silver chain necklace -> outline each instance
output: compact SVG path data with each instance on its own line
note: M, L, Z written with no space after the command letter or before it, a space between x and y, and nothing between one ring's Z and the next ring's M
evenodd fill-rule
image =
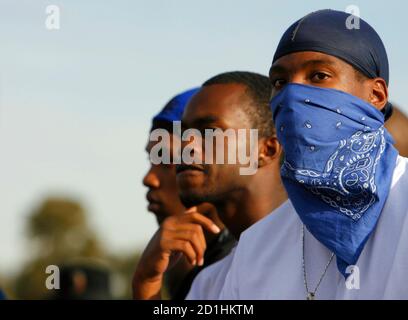
M309 291L307 280L306 270L305 261L305 227L302 223L302 264L304 279L304 283L307 295L306 298L308 300L314 300L317 291L328 269L328 268L332 261L334 256L334 253L332 253L330 258L325 267L324 271L321 276L314 290L313 291Z

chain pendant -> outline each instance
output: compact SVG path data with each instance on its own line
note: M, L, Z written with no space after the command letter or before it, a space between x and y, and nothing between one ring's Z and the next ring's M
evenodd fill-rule
M331 256L325 267L324 271L321 276L313 292L310 292L308 288L305 261L305 234L304 230L306 226L302 225L302 263L304 282L305 287L307 294L306 299L309 300L315 300L315 294L317 291L328 269L328 268L332 261L334 257L334 252L332 252Z
M315 300L315 294L311 292L310 291L307 295L307 300Z

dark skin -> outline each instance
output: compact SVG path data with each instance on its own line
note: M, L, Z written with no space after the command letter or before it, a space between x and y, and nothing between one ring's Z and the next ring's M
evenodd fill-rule
M146 197L149 203L148 210L154 214L159 225L160 225L166 217L176 215L185 211L185 208L179 199L176 183L176 179L175 164L151 164L148 171L143 179L143 183L148 189ZM146 147L146 151L148 154L157 142L153 141L149 141ZM173 136L171 138L171 145L167 147L172 151Z
M165 272L169 277L170 286L182 280L179 275L186 275L194 266L204 264L203 257L207 245L224 227L212 205L208 203L201 203L187 210L180 200L177 189L175 164L152 164L143 181L144 185L149 188L146 197L149 203L148 210L154 213L159 224L159 228L148 244L137 266L132 283L134 299L161 299L161 292ZM171 134L170 145L166 146L172 155L174 139L179 139ZM157 142L149 141L146 148L148 154Z
M359 74L351 65L340 59L323 53L308 51L304 51L286 55L278 59L272 66L270 70L270 78L273 86L272 97L276 95L287 83L295 83L320 87L325 88L331 88L343 91L359 98L369 103L379 110L382 110L386 104L388 99L388 90L385 80L379 77L370 79Z
M154 214L160 227L165 219L172 216L177 216L186 211L187 209L180 200L176 181L176 167L174 163L166 164L160 164L156 165L151 163L150 168L143 179L143 183L148 189L146 196L149 204L147 209ZM201 212L212 220L221 230L225 227L219 218L214 207L208 203L200 203L197 209L197 211ZM180 138L170 134L170 144L168 148L171 155L173 154L173 141ZM149 141L146 147L146 152L149 154L153 147L158 142L154 141ZM212 239L212 234L205 234L207 241Z
M393 137L395 141L395 145L394 145L399 152L400 155L404 157L408 157L408 117L398 108L394 105L393 111L392 115L386 123L385 126Z
M239 169L248 165L236 164L214 164L207 164L199 165L177 173L177 178L181 199L192 205L204 201L209 202L215 206L220 217L227 227L237 239L244 230L257 221L271 212L287 199L287 195L280 178L279 168L282 149L276 137L259 137L257 155L258 169L254 175L241 175ZM246 93L246 86L239 84L218 84L204 87L194 96L185 110L182 120L183 129L194 128L202 132L206 129L252 129L253 125L250 116L244 110L243 105L252 103L251 98ZM228 144L225 144L224 154L227 154ZM205 152L205 145L201 148ZM214 151L214 160L217 155ZM203 154L199 154L203 158Z

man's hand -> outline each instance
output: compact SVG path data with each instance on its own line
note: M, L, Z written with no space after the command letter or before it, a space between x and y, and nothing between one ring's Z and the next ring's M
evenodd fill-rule
M216 234L220 232L219 227L214 224L212 220L197 212L197 208L193 207L186 211L185 214L169 217L165 219L159 229L152 238L144 251L136 269L133 279L133 295L134 299L161 299L160 292L165 271L175 263L175 259L182 253L192 265L203 265L204 261L204 253L206 249L206 243L204 235L204 229L212 233Z

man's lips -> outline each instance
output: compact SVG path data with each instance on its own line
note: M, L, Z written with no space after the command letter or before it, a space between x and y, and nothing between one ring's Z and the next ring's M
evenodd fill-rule
M160 201L159 201L152 195L150 191L146 194L146 198L149 204L148 206L148 210L154 213L156 213L160 208Z
M158 203L160 202L156 199L154 197L151 192L150 190L146 195L146 198L149 203Z
M202 166L194 164L189 165L185 164L181 164L176 166L176 173L178 174L187 171L195 171L204 172L204 168Z
M165 220L167 216L164 213L163 215L162 207L162 203L158 200L156 200L154 196L150 193L152 192L148 192L146 195L146 198L148 202L149 203L147 208L148 210L149 211L153 213L156 218L158 224L161 225L164 220Z

